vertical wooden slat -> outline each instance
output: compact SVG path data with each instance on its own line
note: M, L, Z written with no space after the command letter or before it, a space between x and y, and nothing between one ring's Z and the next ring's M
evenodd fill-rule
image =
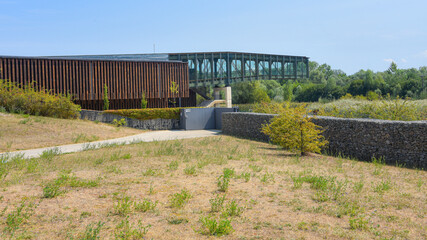
M7 78L22 85L34 82L36 87L45 89L54 93L60 93L65 94L70 93L75 97L75 101L79 103L83 106L98 109L102 109L103 89L105 83L108 87L111 106L115 108L121 107L126 108L136 108L140 107L141 92L144 91L150 107L167 107L169 98L182 97L190 97L188 89L188 64L184 63L115 61L79 60L16 58L0 57L1 78ZM176 82L179 87L179 94L175 94L170 91L172 81Z

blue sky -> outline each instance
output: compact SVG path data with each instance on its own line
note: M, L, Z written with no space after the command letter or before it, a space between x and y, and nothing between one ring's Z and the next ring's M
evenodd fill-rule
M76 0L70 1L0 0L0 55L37 56L85 54L152 53L154 43L158 52L227 51L238 51L308 56L312 60L322 63L327 63L335 69L341 69L350 74L362 69L371 69L375 71L385 71L392 60L396 62L399 68L416 68L427 65L427 0L396 1L392 0L328 0L324 1L306 0L278 1L269 0L257 1L223 0L169 1L163 0L143 1Z

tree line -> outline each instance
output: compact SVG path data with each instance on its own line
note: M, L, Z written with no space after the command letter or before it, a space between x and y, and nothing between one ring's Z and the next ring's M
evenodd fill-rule
M397 97L415 99L427 99L427 65L417 69L413 68L409 69L399 69L396 63L392 62L389 68L382 72L374 72L371 70L361 70L351 75L347 75L344 71L337 69L332 69L330 65L326 64L320 64L314 61L309 61L309 78L290 80L263 80L251 82L242 82L233 84L233 102L237 104L261 102L273 100L279 102L286 101L309 102L315 102L321 100L331 100L338 99L346 95L358 96L372 100L388 97L396 98Z

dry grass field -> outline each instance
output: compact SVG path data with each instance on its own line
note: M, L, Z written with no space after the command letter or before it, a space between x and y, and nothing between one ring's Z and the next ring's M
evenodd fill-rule
M119 239L224 239L427 239L427 222L426 171L384 165L379 159L369 163L317 155L298 157L268 144L225 136L216 136L207 138L133 144L106 148L65 155L45 154L39 159L23 160L18 157L0 167L0 239Z
M51 118L47 117L0 113L0 152L13 151L61 145L108 139L126 136L142 133L144 131L130 128L117 128L112 125L81 120L75 120Z

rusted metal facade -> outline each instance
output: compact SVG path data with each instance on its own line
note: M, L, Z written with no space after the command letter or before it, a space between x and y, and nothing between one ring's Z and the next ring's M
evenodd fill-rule
M195 106L195 93L189 90L188 64L183 62L165 61L133 61L111 60L92 60L49 58L17 57L0 57L0 79L8 79L21 85L32 83L36 86L56 94L71 94L75 102L85 109L103 110L103 103L104 85L108 86L108 96L110 103L110 109L140 108L142 93L144 92L150 108L169 107L172 98L182 106ZM173 81L178 84L178 93L172 93L170 89Z

